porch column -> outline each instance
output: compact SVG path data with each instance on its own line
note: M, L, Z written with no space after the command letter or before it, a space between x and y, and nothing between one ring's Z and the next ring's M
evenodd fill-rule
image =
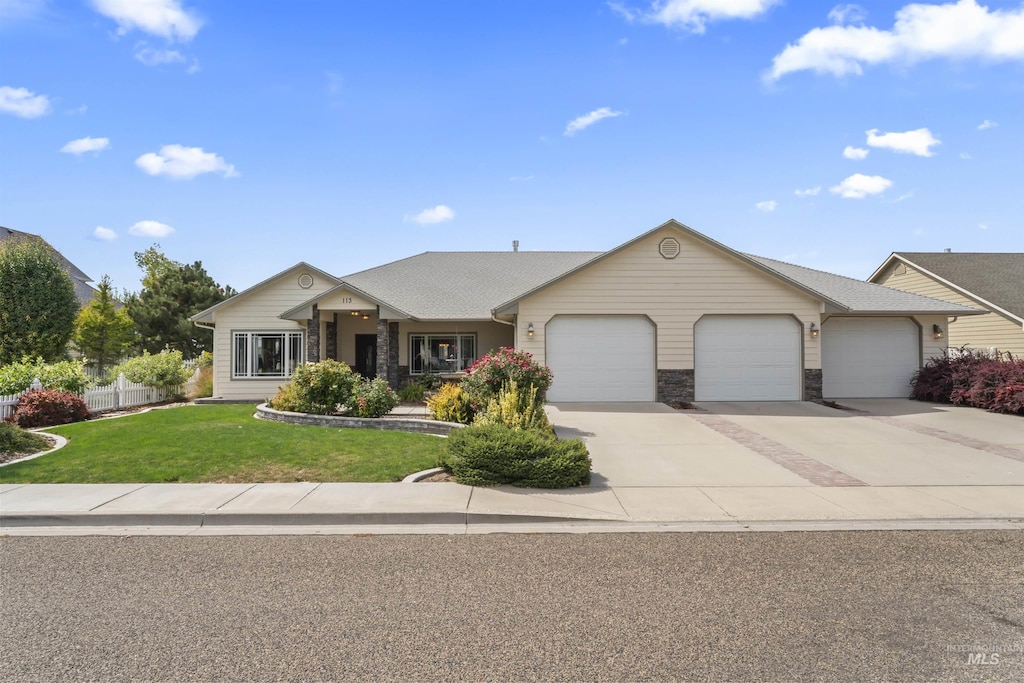
M376 371L377 376L386 380L392 389L398 390L399 333L399 323L377 318L377 322Z
M388 373L387 378L390 387L397 391L399 388L399 322L388 322Z
M326 345L325 354L328 359L339 360L337 347L338 337L338 315L336 312L331 314L326 326Z
M307 319L307 362L315 363L320 361L320 314L317 304L312 304L312 318Z

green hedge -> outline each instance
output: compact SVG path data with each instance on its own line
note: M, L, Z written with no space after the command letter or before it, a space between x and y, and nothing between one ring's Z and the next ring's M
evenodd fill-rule
M499 424L476 425L453 431L449 436L441 464L450 468L457 483L474 486L486 486L504 484L534 488L565 488L589 483L591 462L586 446L578 439L560 440L551 433L540 430L518 430Z

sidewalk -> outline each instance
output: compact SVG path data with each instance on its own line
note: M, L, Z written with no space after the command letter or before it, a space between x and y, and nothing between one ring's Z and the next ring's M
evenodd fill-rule
M509 488L472 488L453 483L352 484L348 483L285 483L281 484L9 484L0 486L0 534L89 533L103 528L162 533L252 533L253 527L276 533L316 533L320 529L344 533L397 531L407 533L536 530L556 531L585 528L605 530L672 529L748 530L752 529L981 528L1024 528L1024 486L825 487L821 486L715 487L600 486L553 491Z

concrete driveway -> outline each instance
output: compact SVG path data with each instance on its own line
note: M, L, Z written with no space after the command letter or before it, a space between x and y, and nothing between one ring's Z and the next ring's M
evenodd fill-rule
M585 437L594 463L594 486L631 487L861 487L1024 486L1024 418L992 414L976 409L934 405L904 400L842 400L838 401L852 410L839 410L808 402L703 403L698 411L677 411L662 404L560 404L549 406L549 414L560 435Z

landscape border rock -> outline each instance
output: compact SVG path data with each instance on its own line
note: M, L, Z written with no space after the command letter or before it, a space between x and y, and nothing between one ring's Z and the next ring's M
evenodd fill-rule
M256 407L255 418L270 421L293 424L339 428L390 430L446 436L453 430L465 427L464 425L457 423L411 418L363 418L329 415L319 415L273 410L265 402Z

